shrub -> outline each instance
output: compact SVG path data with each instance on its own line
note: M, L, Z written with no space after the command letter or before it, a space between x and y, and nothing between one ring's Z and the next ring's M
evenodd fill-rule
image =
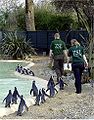
M22 59L25 58L26 55L32 54L36 54L35 49L34 51L34 47L33 49L28 41L25 40L27 39L17 35L17 32L6 32L5 34L4 32L4 37L1 44L0 43L1 47L1 50L4 55L6 55L10 56L14 59L18 59L18 58Z

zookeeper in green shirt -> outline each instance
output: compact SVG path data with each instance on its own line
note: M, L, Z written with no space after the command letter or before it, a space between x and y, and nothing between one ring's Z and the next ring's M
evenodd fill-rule
M81 83L81 79L82 73L85 67L88 67L88 63L86 58L85 55L83 47L82 47L76 39L72 39L71 42L72 47L70 47L69 51L68 49L68 54L71 58L72 56L72 68L74 75L75 79L75 83L76 93L79 94L81 93L82 89ZM68 62L67 65L69 64L69 61L66 62Z
M50 47L50 51L49 56L51 59L53 56L54 62L54 68L57 75L57 80L58 82L60 76L61 78L64 72L64 66L63 68L64 61L64 55L67 59L68 58L67 53L67 49L65 44L61 39L59 33L55 33L54 38L55 38L52 42Z

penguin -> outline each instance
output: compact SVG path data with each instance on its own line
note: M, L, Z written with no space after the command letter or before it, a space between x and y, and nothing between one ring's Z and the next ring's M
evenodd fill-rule
M59 84L59 88L60 90L64 90L64 84L68 86L65 82L64 82L62 77L59 77L58 82L57 81L56 85Z
M35 81L32 82L32 87L30 91L30 95L31 95L33 91L33 96L37 96L38 94L38 89L35 83Z
M48 89L47 88L46 93L49 89L50 93L50 97L54 97L55 93L55 90L58 94L58 92L55 87L55 83L54 85L53 82L50 82Z
M10 105L12 102L12 98L13 98L11 90L10 89L8 95L4 98L3 103L6 99L5 106L5 107L9 107L10 109Z
M50 85L51 85L55 86L54 79L53 81L53 76L51 76L48 82L47 86L47 90L46 90L47 92L50 87Z
M14 87L13 97L12 100L12 104L17 104L17 100L19 96L20 97L19 93L16 87Z
M42 93L41 94L41 90L40 88L38 95L36 96L35 103L34 105L38 105L39 106L40 105L40 101Z
M44 88L42 88L41 101L41 103L44 103L46 101L45 96L50 97L50 96L46 94L46 92Z
M28 112L28 108L24 99L23 100L23 95L21 95L20 98L20 102L18 107L17 116L22 116L23 110L24 112L24 106L25 108Z

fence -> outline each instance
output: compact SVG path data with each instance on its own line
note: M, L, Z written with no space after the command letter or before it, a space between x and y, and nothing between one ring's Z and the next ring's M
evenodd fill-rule
M22 31L24 32L20 31L17 33L23 36L27 38L26 39L30 41L31 42L33 47L38 49L39 50L45 51L49 51L50 45L53 39L54 39L54 33L55 35L56 31L26 31L28 32ZM80 30L76 31L69 30L71 31L61 31L60 33L61 39L65 42L68 47L70 43L70 40L73 38L77 39L84 47L86 44L86 42L89 38L89 36L87 32L83 30L84 31ZM2 39L4 37L3 32L0 32L0 39Z

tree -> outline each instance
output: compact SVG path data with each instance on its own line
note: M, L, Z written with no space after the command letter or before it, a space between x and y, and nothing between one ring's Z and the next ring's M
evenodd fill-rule
M25 31L26 29L25 15L25 10L23 6L21 4L17 9L17 13L16 17L17 21L17 30L21 31Z
M3 30L12 30L10 31L14 30L12 31L17 30L17 18L16 20L17 13L17 9L19 5L20 7L19 0L2 0L4 1L0 1L1 8L0 9L0 19L1 17L0 24L0 28Z
M33 0L25 0L25 5L26 9L25 7L26 11L26 30L29 31L35 31L35 27L34 18L34 5Z

